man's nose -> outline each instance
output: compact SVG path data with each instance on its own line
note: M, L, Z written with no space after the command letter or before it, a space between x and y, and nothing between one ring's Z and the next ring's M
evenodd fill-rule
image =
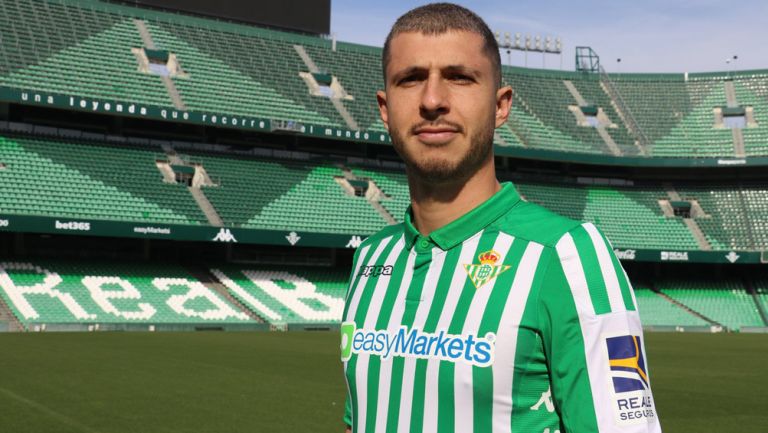
M447 83L439 77L434 75L430 75L426 82L421 96L420 107L421 116L426 119L431 120L447 113L449 109L449 99L448 90L446 86Z

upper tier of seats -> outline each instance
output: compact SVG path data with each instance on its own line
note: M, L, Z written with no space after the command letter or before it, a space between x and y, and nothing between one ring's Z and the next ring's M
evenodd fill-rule
M11 214L42 215L56 217L142 222L154 222L197 225L207 223L205 217L184 185L164 183L156 165L156 159L165 157L158 146L154 148L102 146L91 143L51 140L39 138L13 138L0 135L0 162L6 166L0 170L0 212Z
M57 0L12 0L3 2L0 11L0 86L142 103L193 110L260 117L363 130L385 131L376 109L375 91L382 87L380 48L341 43L334 44L326 39L91 0L76 3ZM514 88L514 106L508 123L497 130L496 143L501 146L623 156L692 157L716 157L741 156L731 129L716 126L715 110L728 105L730 95L732 104L751 110L754 121L741 130L745 156L768 156L768 71L698 74L610 74L611 85L599 74L503 67L503 80ZM170 78L181 99L175 102L161 76L141 72L135 51L150 45L175 55L183 72ZM606 121L604 131L578 124L584 105L602 112ZM330 91L321 89L312 74L332 81L331 85L342 99L334 101L323 95ZM628 126L632 117L646 140ZM610 90L617 88L620 99Z
M9 214L168 224L207 225L208 221L186 184L168 182L158 164L167 164L172 158L157 143L140 145L5 135L0 135L0 213ZM182 155L190 171L202 166L214 185L202 185L201 190L227 227L364 235L374 233L388 224L387 220L402 221L409 202L408 181L403 172L347 166L318 160L286 160L246 155L185 150ZM673 185L649 184L627 186L540 182L526 180L514 182L524 198L574 219L593 222L603 230L616 248L695 250L704 248L684 219L665 211L662 203L673 201L673 196L696 205L698 213L693 219L712 250L768 250L768 188L759 182L728 182L706 183L677 182Z
M768 250L768 195L764 185L733 182L704 185L700 184L681 183L670 186L655 184L631 186L585 185L517 182L518 189L525 198L571 218L593 222L602 229L615 247L661 249L672 247L684 250L697 250L701 247L694 234L681 217L666 216L659 201L671 201L669 192L677 192L681 201L698 202L704 214L693 218L712 250Z

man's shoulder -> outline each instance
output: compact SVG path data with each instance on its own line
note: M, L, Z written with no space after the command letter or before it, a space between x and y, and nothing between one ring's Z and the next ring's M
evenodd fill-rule
M404 233L404 223L398 223L400 224L389 225L385 227L379 231L373 234L368 237L359 245L358 250L360 250L368 246L377 245L383 241L394 237L396 238L400 236Z
M537 204L523 200L521 200L497 222L499 230L517 237L540 244L545 247L553 247L567 233L585 223L584 222L563 216Z

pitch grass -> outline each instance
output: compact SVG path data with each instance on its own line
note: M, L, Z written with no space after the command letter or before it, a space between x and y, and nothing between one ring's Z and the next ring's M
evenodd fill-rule
M221 433L238 432L341 432L344 389L336 333L138 333L0 334L0 432L66 433L71 432L140 433L169 432ZM768 420L768 335L733 334L729 335L648 333L646 337L655 396L664 432L767 432Z

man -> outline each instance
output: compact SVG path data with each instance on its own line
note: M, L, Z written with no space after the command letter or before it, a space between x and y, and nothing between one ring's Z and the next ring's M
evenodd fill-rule
M534 204L522 201L511 182L501 186L496 179L492 146L494 130L507 120L512 101L512 89L501 84L499 51L494 37L480 17L453 4L432 4L409 11L393 26L383 49L385 89L377 94L381 117L406 165L412 203L402 224L388 227L364 241L356 253L342 322L342 356L348 388L345 420L349 432L520 432L525 433L660 432L650 388L641 327L631 286L608 241L595 226L564 218Z

